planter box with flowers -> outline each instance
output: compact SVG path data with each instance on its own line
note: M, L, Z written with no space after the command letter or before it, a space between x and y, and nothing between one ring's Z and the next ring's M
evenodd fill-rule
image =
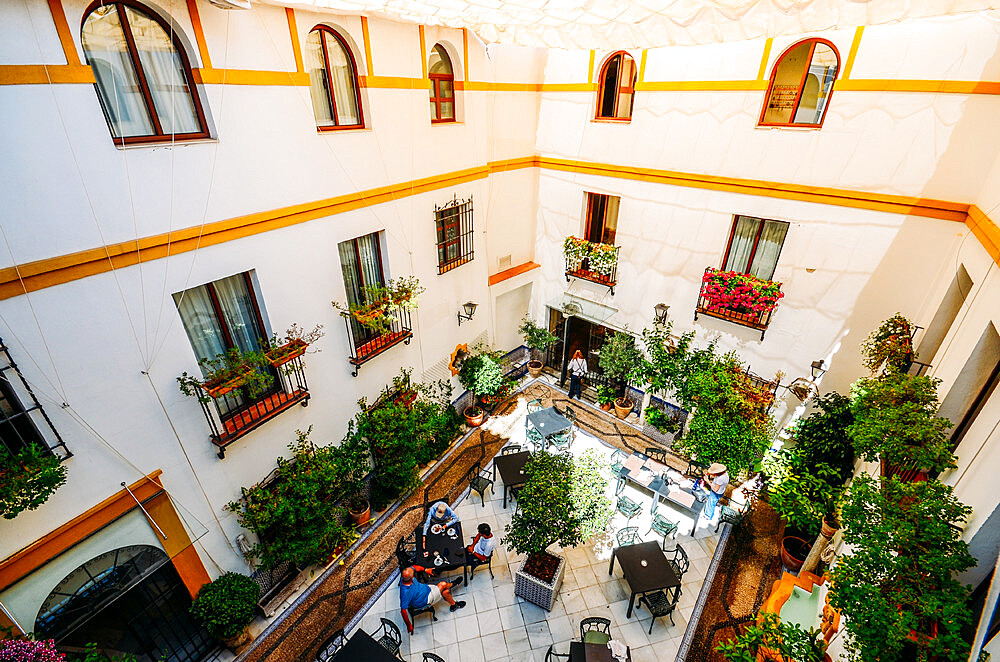
M400 343L408 344L413 334L410 314L417 306L417 299L424 290L416 276L394 278L386 286L368 286L363 289L364 302L359 304L351 303L345 305L336 301L331 302L345 319L350 342L353 352L348 362L356 368L352 373L355 377L361 365L387 349Z
M733 322L741 325L760 330L762 340L778 302L784 295L780 282L765 280L748 274L732 271L722 271L709 267L704 272L695 313L695 319L702 314Z
M620 247L608 244L592 242L573 236L568 236L564 241L565 273L568 283L570 276L586 280L609 287L613 295L616 283L617 269Z

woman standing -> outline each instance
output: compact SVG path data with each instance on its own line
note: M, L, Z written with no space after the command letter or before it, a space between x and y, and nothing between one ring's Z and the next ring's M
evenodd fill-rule
M581 380L588 370L587 364L580 350L576 350L573 355L568 367L570 374L570 383L569 398L577 397L577 399L581 399Z

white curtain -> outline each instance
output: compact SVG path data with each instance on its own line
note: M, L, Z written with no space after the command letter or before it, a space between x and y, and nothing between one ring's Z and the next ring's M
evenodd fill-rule
M256 307L252 299L252 294L247 287L245 278L243 274L236 275L216 281L213 284L226 326L234 344L243 351L254 351L260 349L260 342L263 338L263 331L259 326L256 313Z
M332 115L330 97L323 53L322 36L320 30L313 30L307 37L304 56L306 67L310 77L310 91L313 109L316 120L318 126L334 126Z
M83 26L82 39L87 61L94 70L101 102L113 134L116 137L145 136L153 133L153 126L138 84L138 79L129 54L117 9L114 5L97 8L89 14Z
M219 323L206 286L201 286L173 295L186 332L196 355L200 359L213 358L227 350L222 329Z
M342 43L336 38L330 35L324 35L326 44L334 97L336 104L339 125L357 125L361 123L355 86L355 73L353 64Z
M764 224L754 256L753 263L748 271L750 274L769 281L773 276L778 258L788 229L788 222L766 220Z
M723 270L728 271L746 272L755 237L760 226L761 219L747 216L738 216L732 240Z

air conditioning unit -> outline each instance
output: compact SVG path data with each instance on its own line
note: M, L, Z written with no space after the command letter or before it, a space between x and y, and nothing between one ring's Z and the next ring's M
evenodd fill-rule
M251 9L250 0L209 0L210 3L222 9Z

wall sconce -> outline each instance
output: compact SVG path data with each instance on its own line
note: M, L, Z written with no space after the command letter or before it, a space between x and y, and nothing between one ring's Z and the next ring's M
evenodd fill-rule
M817 379L827 372L827 369L824 368L824 360L820 360L811 362L811 372L813 380Z
M668 305L662 303L658 303L654 308L655 318L654 322L657 324L666 324L669 309Z
M462 311L458 311L458 323L460 327L463 320L472 320L472 319L477 308L478 304L471 301L469 301L462 305L466 313L463 315Z

